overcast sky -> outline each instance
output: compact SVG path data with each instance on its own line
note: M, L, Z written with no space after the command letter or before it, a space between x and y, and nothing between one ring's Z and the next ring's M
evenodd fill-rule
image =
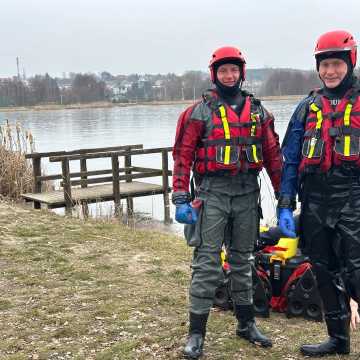
M360 0L354 0L177 0L1 0L0 63L0 77L16 75L16 57L20 57L20 69L25 68L27 75L46 72L54 76L61 76L63 72L100 72L106 70L114 74L147 73L164 73L173 72L180 74L187 70L206 70L212 50L225 45L236 45L244 51L248 68L275 67L312 68L314 63L312 54L315 41L321 33L335 29L347 29L360 41Z

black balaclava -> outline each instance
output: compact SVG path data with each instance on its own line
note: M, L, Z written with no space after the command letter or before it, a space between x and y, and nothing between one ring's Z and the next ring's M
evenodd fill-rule
M238 113L240 113L244 103L245 98L241 95L242 71L242 63L235 59L233 60L225 59L218 62L214 65L214 75L215 79L214 83L220 97L234 109ZM217 71L219 67L224 64L233 64L239 66L240 70L240 76L238 81L232 86L226 86L220 83L220 82L217 78Z
M241 83L242 71L242 65L238 60L234 59L233 60L229 59L225 59L214 64L214 74L215 80L214 82L217 89L220 93L222 95L226 97L231 97L235 96L240 92L241 88L240 83ZM239 79L236 83L236 84L230 87L222 84L220 82L217 78L217 71L219 67L224 64L233 64L239 66L240 71L240 75Z
M353 70L354 70L353 66L350 60L350 52L346 51L341 51L339 52L327 52L320 54L316 57L316 63L317 71L319 71L319 66L321 61L327 59L334 58L343 60L347 65L347 72L344 78L338 86L334 88L327 88L324 82L323 90L323 94L331 100L341 99L353 84L354 80Z

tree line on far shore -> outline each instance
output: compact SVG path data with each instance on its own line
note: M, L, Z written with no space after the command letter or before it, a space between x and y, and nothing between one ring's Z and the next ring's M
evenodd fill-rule
M27 80L22 80L15 77L11 79L0 79L0 106L27 106L43 104L60 104L83 103L105 100L105 94L106 84L102 81L92 74L77 74L70 80L69 84L62 79L53 78L48 74L43 75L37 75Z
M43 104L59 104L88 103L98 101L131 102L193 100L200 97L203 91L211 87L211 82L207 73L200 71L187 71L182 75L170 74L142 75L136 74L115 76L107 72L103 72L99 75L88 73L70 73L69 77L59 78L53 78L48 74L35 76L25 80L16 77L7 79L0 79L0 106L25 106ZM249 69L244 87L257 96L301 95L306 94L311 90L320 86L318 75L315 71L307 71L292 69Z

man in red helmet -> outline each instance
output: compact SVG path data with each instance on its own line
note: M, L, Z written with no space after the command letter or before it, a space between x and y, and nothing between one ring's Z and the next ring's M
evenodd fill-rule
M245 76L245 60L240 50L234 47L224 47L215 51L210 62L211 81L215 84L214 88L204 93L202 100L184 111L179 118L173 152L174 163L172 200L176 207L176 221L185 224L185 236L189 245L194 247L190 293L190 324L188 340L184 350L185 357L198 358L202 353L207 320L215 295L215 291L223 277L223 273L220 255L224 238L225 231L231 231L228 259L231 270L230 276L232 296L236 316L239 322L236 332L238 336L265 347L271 346L272 342L257 329L254 319L252 292L252 279L253 251L259 228L259 187L257 179L260 170L265 166L270 177L275 191L279 189L282 163L278 138L274 130L274 119L254 97L240 88ZM197 202L203 203L199 211L191 205L192 197L189 191L190 173L192 169L196 187L195 195Z
M349 331L350 319L349 296L359 303L360 299L360 138L360 86L353 73L356 62L356 43L352 35L346 31L333 31L323 34L318 40L315 50L316 67L323 87L310 93L299 105L290 120L283 144L284 167L282 175L280 196L278 204L279 224L284 234L291 237L295 237L295 228L292 213L295 206L295 197L298 192L301 203L300 234L303 251L310 256L316 276L319 290L323 302L326 322L329 338L321 344L301 346L301 352L308 356L320 356L330 354L348 354L350 350L350 342Z

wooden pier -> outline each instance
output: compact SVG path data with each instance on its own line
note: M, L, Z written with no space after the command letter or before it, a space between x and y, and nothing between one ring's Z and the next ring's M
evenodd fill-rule
M171 190L169 186L169 177L173 174L168 168L168 152L172 150L172 147L144 149L142 144L122 146L88 149L81 149L69 151L38 153L26 154L26 158L32 160L33 168L33 192L20 195L27 201L32 201L38 210L42 203L49 208L65 207L66 213L70 215L75 205L82 205L85 210L88 203L107 201L114 201L116 215L121 214L121 199L126 199L128 215L134 213L133 198L142 196L163 195L164 209L164 223L171 223L169 194ZM137 155L156 154L161 155L161 169L133 166L133 157ZM58 162L61 167L61 173L50 175L42 175L41 164L43 158L48 158L50 162ZM111 158L111 169L103 169L87 171L89 159ZM44 191L44 182L60 180L61 190ZM143 181L133 181L137 179L145 179L153 177L162 177L161 185ZM70 172L70 161L80 161L80 171ZM123 159L124 166L120 167L119 157Z

